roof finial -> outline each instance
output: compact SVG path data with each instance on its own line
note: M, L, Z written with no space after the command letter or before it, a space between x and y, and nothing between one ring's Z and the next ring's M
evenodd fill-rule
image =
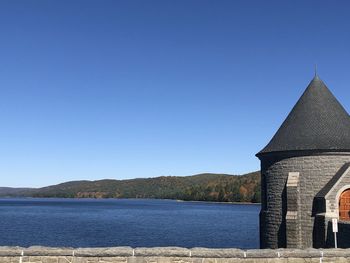
M315 72L315 77L318 77L317 70L317 64L315 62L315 70L314 68Z

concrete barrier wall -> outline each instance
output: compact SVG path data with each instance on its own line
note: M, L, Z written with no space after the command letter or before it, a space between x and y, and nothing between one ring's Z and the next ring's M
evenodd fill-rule
M29 262L34 263L103 263L107 262L124 263L227 263L292 263L304 263L308 262L323 263L330 262L339 263L350 262L350 249L309 249L305 250L291 249L280 249L276 250L264 249L243 250L237 249L218 249L196 248L190 249L174 247L154 248L140 248L122 247L100 248L81 248L77 249L69 248L57 248L35 247L24 248L16 247L0 247L0 263L10 262L11 263L25 263Z

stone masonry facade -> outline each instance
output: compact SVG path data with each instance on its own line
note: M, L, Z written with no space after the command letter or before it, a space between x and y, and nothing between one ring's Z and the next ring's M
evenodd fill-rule
M315 223L315 217L317 213L315 202L315 198L319 191L326 185L342 166L350 161L350 154L341 152L317 153L304 153L298 153L268 154L261 158L262 189L262 209L260 215L260 232L261 248L274 248L289 247L304 248L315 247L315 239L322 239L318 243L317 247L327 247L326 240L325 226L328 222ZM288 188L287 184L289 173L299 173L297 186ZM289 213L287 218L288 205L292 209L293 213ZM292 200L287 199L288 194ZM293 208L293 202L297 205ZM321 238L319 233L322 233Z

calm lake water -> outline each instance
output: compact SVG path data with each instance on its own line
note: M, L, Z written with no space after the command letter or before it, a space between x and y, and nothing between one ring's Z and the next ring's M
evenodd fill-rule
M258 248L258 215L261 205L247 205L189 202L180 202L168 200L124 199L117 200L113 199L100 200L83 199L0 199L0 245L23 246L41 245L48 246L91 247L118 246L147 247L155 246L214 247Z

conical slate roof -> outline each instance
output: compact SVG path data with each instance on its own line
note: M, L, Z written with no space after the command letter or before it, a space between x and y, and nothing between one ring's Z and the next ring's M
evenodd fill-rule
M327 151L350 151L350 119L349 115L319 77L315 76L306 89L281 126L266 147L257 154L257 157L266 153L276 152L314 150Z

